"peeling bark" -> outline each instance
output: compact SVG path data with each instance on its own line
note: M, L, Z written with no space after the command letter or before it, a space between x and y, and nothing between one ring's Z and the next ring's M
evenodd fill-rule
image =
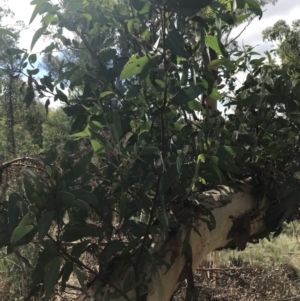
M206 222L199 220L193 224L201 235L192 229L189 242L192 250L192 270L194 271L205 257L212 251L227 248L235 248L244 249L247 242L255 242L257 238L264 237L271 229L267 228L265 216L266 212L270 212L270 208L271 204L265 199L259 201L257 197L250 192L249 186L245 186L244 192L235 192L227 187L222 187L221 191L212 190L204 193L201 197L201 201L207 208L214 206L212 212L216 221L215 229L209 230ZM149 276L149 282L144 300L151 301L169 301L179 282L181 274L184 270L186 263L186 258L181 253L186 231L184 230L180 240L177 235L170 236L166 241L158 243L152 251L164 254L165 261L169 263L170 267L165 266L160 266L157 272ZM95 294L97 286L97 281L95 281L86 294L79 296L76 301L102 301L107 300L99 293ZM134 291L128 294L129 300L136 300ZM118 301L125 300L125 298L119 297ZM144 273L151 273L146 271Z

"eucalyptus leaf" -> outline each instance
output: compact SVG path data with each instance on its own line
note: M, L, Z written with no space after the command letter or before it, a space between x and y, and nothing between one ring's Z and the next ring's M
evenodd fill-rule
M45 288L45 301L51 300L50 299L52 294L55 286L58 280L59 273L60 269L60 258L58 257L56 257L52 260L46 265L44 278Z
M38 237L40 241L42 241L44 237L45 237L49 230L54 218L54 211L44 211L41 216L40 220L38 222Z
M0 28L0 34L4 35L8 35L15 39L17 39L17 37L14 33L9 30L4 28Z
M31 46L31 50L32 50L36 43L45 32L45 31L47 27L46 26L42 26L44 27L39 28L35 33L32 39Z
M9 48L6 50L7 54L12 55L17 55L25 53L25 51L20 49L14 48Z
M149 71L156 63L160 57L156 54L148 54L142 57L138 54L134 54L125 65L120 75L120 79L124 79L132 77L132 76L141 74L143 72Z
M25 236L31 231L35 228L34 227L33 225L27 225L23 224L22 226L21 224L15 228L12 234L11 241L11 243L15 243L21 239Z
M73 168L73 177L76 178L77 178L83 175L83 174L91 160L93 154L94 153L90 152L85 154L80 159L75 165Z
M217 60L213 60L209 65L211 68L223 66L227 69L230 70L234 70L235 68L235 66L233 62L228 59L215 59Z
M174 11L179 15L182 16L191 16L195 15L203 8L211 4L213 0L203 0L199 1L189 0L166 0L166 4Z
M188 58L190 57L190 53L186 50L185 45L184 39L181 34L180 34L176 28L173 28L168 34L166 41L166 45L170 50L171 52L183 57Z

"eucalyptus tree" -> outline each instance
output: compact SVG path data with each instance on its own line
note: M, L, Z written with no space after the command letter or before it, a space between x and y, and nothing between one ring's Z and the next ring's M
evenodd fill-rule
M2 107L3 105L7 113L6 119L7 121L5 125L7 134L6 138L9 142L9 148L8 150L13 156L16 155L16 149L15 132L14 128L15 124L15 120L14 113L15 109L13 95L13 91L16 87L15 86L15 80L18 76L19 72L17 69L17 65L16 60L13 60L11 55L6 50L16 45L17 35L13 28L6 28L1 26L0 35L1 48L0 49L1 53L0 58L1 83L2 101ZM13 13L7 8L3 6L0 11L0 24L2 24L5 17L12 17Z
M296 82L299 77L300 68L299 57L300 53L299 49L300 43L300 20L294 20L290 27L285 20L278 20L273 26L266 28L263 32L263 40L273 42L276 44L276 51L281 61L281 66L287 68L290 74L294 77Z
M264 62L269 56L253 59L253 48L248 46L242 51L231 52L222 42L222 33L233 24L241 22L241 11L262 16L261 6L254 0L215 1L131 0L112 5L111 1L62 1L58 5L46 0L33 0L34 8L32 20L39 14L42 18L42 26L33 37L32 48L42 35L51 37L51 43L42 51L51 56L52 52L66 48L78 52L78 60L66 61L58 56L59 64L57 75L41 75L39 80L35 75L40 71L33 67L28 69L26 104L30 105L36 94L65 102L64 112L72 119L71 136L59 157L55 147L45 154L42 167L28 172L24 179L25 195L11 194L0 232L0 246L8 246L11 250L22 244L39 243L41 250L33 272L30 296L41 292L48 301L57 287L66 293L76 289L82 293L76 300L169 300L181 280L188 281L187 299L197 298L198 291L193 282L193 272L201 261L209 252L224 248L244 249L248 242L256 242L271 232L280 233L283 222L297 217L299 184L299 83L290 77L285 69L279 70ZM229 115L227 120L212 106L207 105L207 100L221 100L225 97L220 91L226 87L234 96L228 105L238 105L240 113ZM241 87L236 87L232 78L239 70L248 70L248 77ZM67 281L75 275L81 287L76 288ZM24 53L22 59L36 56L17 50L12 51ZM218 55L213 59L210 49ZM198 14L205 9L207 14Z

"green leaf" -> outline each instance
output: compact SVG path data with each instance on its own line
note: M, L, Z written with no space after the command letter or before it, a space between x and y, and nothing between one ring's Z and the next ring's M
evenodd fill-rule
M187 227L184 240L182 245L181 256L186 255L188 259L189 258L192 258L192 255L190 243L190 237L192 228L191 224Z
M176 28L173 28L168 34L166 41L166 47L173 53L185 58L189 58L190 57L190 53L186 50L185 46L185 42L182 36L178 31Z
M140 156L156 155L160 155L160 152L158 148L154 146L148 146L144 148L143 148L140 154Z
M52 83L51 77L49 76L44 76L41 80L43 84L45 84L48 89L52 92L53 92L54 87Z
M32 70L27 69L27 73L30 75L35 75L39 73L39 69L37 68Z
M96 206L98 205L98 200L96 196L92 193L83 189L79 189L70 191L75 197L75 198L78 199L85 201L88 204Z
M91 135L89 128L89 126L87 126L84 131L80 132L70 135L68 136L71 138L81 138L90 137Z
M134 8L140 13L138 14L146 14L148 13L151 6L151 3L147 0L131 0L131 3Z
M18 225L19 223L19 219L20 209L18 205L19 202L23 202L23 201L22 197L18 194L17 193L13 193L9 196L8 207L8 212L9 226L9 230L10 234L12 234L14 230Z
M63 102L67 103L68 105L68 98L60 89L56 88L57 95L56 93L55 98L55 100L59 99L60 100Z
M26 194L27 197L30 201L31 199L31 198L35 191L34 187L31 183L27 178L23 178L25 179L23 181Z
M173 97L172 102L172 103L177 105L184 104L189 101L195 100L198 97L205 92L206 92L206 89L203 84L198 84L196 85L192 85L194 86L184 88L181 90Z
M73 226L69 226L71 227L66 228L62 236L62 240L66 242L70 242L75 241L81 239L85 237L99 237L101 234L102 229L98 227L87 226L83 227Z
M33 215L31 215L33 214L28 212L22 219L19 224L19 226L26 226L31 225L34 221L35 220Z
M33 287L43 282L45 273L45 268L48 263L55 257L59 256L60 255L53 243L49 241L45 241L43 245L43 249L39 252L37 262L35 267L31 275L32 283L32 287Z
M194 16L191 20L194 22L199 23L201 26L202 27L207 31L209 31L209 28L207 23L202 17L198 16Z
M217 54L222 55L222 51L221 51L218 39L216 36L206 36L205 40L207 45L217 53Z
M92 19L92 15L87 13L82 13L83 16L89 21L93 20Z
M68 192L64 191L60 191L57 193L57 197L62 203L70 205L74 205L75 203L75 199L74 195Z
M178 177L178 171L177 164L173 164L169 166L166 172L163 177L162 181L162 185L161 192L164 193L168 190Z
M19 224L14 230L12 234L11 241L11 243L14 243L18 241L31 231L34 227L32 224L34 221L34 217L29 213L27 213L22 219Z
M240 104L245 107L249 107L258 103L261 99L260 95L257 95L253 94L244 99L239 102L239 104Z
M82 80L86 74L86 72L84 70L80 69L76 70L75 70L72 75L70 79L71 82L70 87L71 89L76 86L78 86L82 84Z
M0 28L0 34L3 35L8 35L15 39L17 39L17 36L9 30L4 28Z
M181 169L182 163L182 158L180 157L178 157L176 161L177 171L179 175Z
M91 130L91 139L94 140L95 140L101 143L102 147L103 147L108 150L112 151L113 149L113 147L109 141L104 137L100 134L95 132L96 131Z
M44 300L47 301L49 301L51 297L55 286L58 280L60 268L60 258L58 257L56 257L53 259L46 265L45 270L44 282L45 286L45 296Z
M83 106L86 110L88 112L93 115L98 116L102 114L103 112L102 108L98 105L97 104L93 104L93 107L90 108L83 105Z
M227 161L229 160L225 158L219 158L218 165L218 167L222 170L233 173L239 173L240 171L240 170L234 163L234 162Z
M86 168L90 162L93 155L93 152L88 152L90 153L85 154L75 165L73 169L73 176L74 178L78 178L78 177L82 176L86 169Z
M164 232L165 237L167 237L169 229L170 229L169 224L169 220L164 199L164 195L160 195L159 197L160 201L161 209L162 207L162 212L159 216L158 218L162 225L162 228Z
M86 282L87 278L85 274L80 270L74 266L73 270L84 292L88 291L87 290Z
M44 27L39 28L35 33L32 39L31 46L31 50L32 50L34 46L39 39L43 34L45 31L47 27L46 26L42 26Z
M203 8L209 5L214 1L212 0L203 0L199 1L191 0L166 0L164 3L172 10L178 14L180 16L192 16L197 14Z
M90 206L85 202L82 200L75 200L75 201L74 205L79 208L79 209L83 211L88 212L91 210Z
M28 225L30 226L18 226L14 231L11 238L11 242L12 244L17 242L18 241L26 235L31 231L35 228L34 227L33 225Z
M89 132L91 136L91 131L89 130L95 131L93 132L97 132L103 129L103 125L99 122L94 120L91 120L88 122Z
M253 0L244 0L245 2L246 3L247 3L249 7L253 12L259 16L259 18L260 20L263 14L261 6L259 5L257 1Z
M145 71L145 72L149 70L153 66L155 65L159 57L158 55L154 54L149 54L146 56L140 57L139 54L134 54L125 65L121 73L120 78L121 80L124 79L140 74Z
M81 242L76 244L72 249L71 254L72 256L76 257L76 258L81 256L83 253L87 251L87 246L92 242L89 240L85 240Z
M221 146L217 148L216 156L220 158L223 157L238 155L244 154L242 153L244 152L243 148L234 146Z
M123 288L123 292L126 294L131 291L135 288L135 283L136 283L134 271L131 271L131 272L127 274L125 279L124 281Z
M154 184L156 180L156 177L151 171L146 177L143 183L143 190L145 193L149 191L152 187Z
M68 281L73 270L73 262L66 262L64 266L63 267L62 272L63 270L62 279L62 291L64 291L66 284L67 280Z
M31 54L30 56L29 54L28 60L31 65L35 63L37 60L37 55L35 54Z
M76 2L73 2L71 1L67 3L66 11L67 10L69 12L75 12L77 10L83 10L84 8L84 7L83 3L79 2L80 3Z
M45 15L42 20L43 25L46 27L52 22L55 17L55 14L51 13L49 13Z
M50 100L50 99L48 98L45 103L46 114L47 116L49 112Z
M24 99L24 101L27 107L28 108L31 104L34 99L35 96L34 91L32 87L27 87L27 91L26 95Z
M110 91L104 91L106 92L102 92L99 97L100 99L106 97L107 95L114 94L114 92Z
M35 8L30 19L29 24L31 24L34 20L36 18L37 14L41 14L40 15L48 11L49 10L51 10L52 6L48 1L49 0L42 0L44 1L35 2L37 1L32 1L31 4L36 4Z
M227 69L230 70L234 70L235 68L235 66L233 62L228 59L222 58L224 59L217 59L212 61L209 65L210 68L219 67L219 66L223 66Z
M105 157L105 153L106 154L104 149L102 145L99 141L94 139L90 139L90 140L93 150L95 153L96 154L101 157Z
M217 175L219 179L220 183L221 184L225 184L224 181L224 177L221 171L218 166L218 164L219 158L215 156L208 157L210 160L209 164L207 165L209 170Z
M45 237L49 230L51 225L54 218L54 211L44 211L41 216L40 220L38 222L38 238L41 242L42 241L44 237Z
M221 100L222 98L222 96L216 88L213 88L211 94L210 93L209 97L214 99L217 100Z
M193 100L191 102L190 100L187 104L189 109L193 110L194 111L202 111L200 112L204 111L204 107L203 106L200 102L201 101Z
M119 116L119 114L115 111L114 110L113 117L113 129L115 130L116 136L115 138L117 142L118 140L119 142L119 140L122 135L122 129L121 122Z
M238 25L244 21L248 18L249 18L250 14L246 14L244 15L240 15L236 16L236 19L235 24Z
M36 5L30 19L29 24L30 25L32 23L39 12L40 8L40 5Z
M8 48L6 51L8 55L18 55L24 53L25 53L25 51L20 49L14 48Z

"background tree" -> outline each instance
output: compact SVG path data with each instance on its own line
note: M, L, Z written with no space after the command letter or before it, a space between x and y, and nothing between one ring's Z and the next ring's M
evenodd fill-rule
M283 20L279 20L271 27L269 27L263 31L263 39L266 41L271 41L277 43L277 49L276 51L282 63L282 66L285 67L292 73L296 81L299 77L299 60L300 30L300 20L293 21L291 27Z
M70 128L71 124L70 121L64 112L62 108L58 108L58 109L50 111L45 121L42 126L43 128L43 148L46 150L50 149L52 145L57 145L62 143L67 139L68 135L70 132Z
M1 228L5 222L3 213L7 210L7 202L9 194L13 191L23 193L24 189L23 182L23 176L29 166L34 162L39 162L34 160L43 149L43 139L47 145L52 144L58 144L69 132L67 125L67 117L65 118L64 123L60 128L58 124L61 119L56 117L56 112L51 113L51 119L56 121L56 127L60 135L51 136L51 130L47 132L47 120L46 111L44 105L40 103L37 97L32 101L30 109L24 102L24 90L26 90L21 79L29 75L24 68L36 61L35 60L36 55L22 57L24 51L17 48L19 34L24 25L22 22L15 21L6 27L6 18L14 18L13 14L6 6L4 1L1 1L0 10L0 106L0 136L1 140L0 145L1 162L0 181ZM30 277L33 268L32 263L37 259L38 249L37 245L32 244L30 245L12 249L10 248L1 251L1 260L0 264L1 276L2 299L6 301L6 298L12 299L27 295L29 291ZM8 291L4 292L7 287Z

